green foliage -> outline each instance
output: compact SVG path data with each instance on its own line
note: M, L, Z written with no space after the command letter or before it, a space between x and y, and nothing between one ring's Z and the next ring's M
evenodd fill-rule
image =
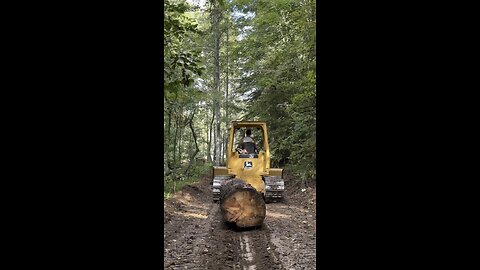
M204 68L198 64L200 51L195 49L191 49L193 34L199 34L198 25L185 13L191 9L186 2L178 1L166 0L164 4L164 88L165 92L176 92L183 87L191 85L194 81L194 74L200 76Z
M246 117L252 119L267 120L269 124L269 132L272 156L272 164L277 165L286 165L294 175L306 175L314 178L316 167L316 138L315 67L315 26L314 15L315 3L295 0L282 0L270 1L262 0L251 2L236 0L236 9L254 11L255 15L247 23L253 27L246 37L240 43L235 53L238 58L243 59L243 69L248 76L244 76L241 82L239 91L250 92L249 99L250 106ZM247 25L246 20L237 20L239 26Z
M188 178L180 178L175 181L171 178L167 178L164 182L164 199L168 199L172 197L174 194L174 186L175 188L175 192L177 192L186 185L191 184L198 182L198 179L194 178L195 177L192 177Z
M200 180L211 172L212 164L206 163L208 164L194 165L191 171L191 175L187 177L187 176L180 174L175 176L171 175L165 177L164 186L164 199L168 199L172 197L174 193L174 186L176 192L177 192L186 185L196 183L200 181Z

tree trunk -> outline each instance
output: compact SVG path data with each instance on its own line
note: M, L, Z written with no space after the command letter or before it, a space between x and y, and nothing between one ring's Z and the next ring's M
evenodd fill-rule
M220 206L223 219L228 222L237 224L235 225L242 228L260 226L263 222L266 215L266 207L263 199L261 193L257 192L253 187L247 184L243 180L237 179L233 179L223 184L220 193Z
M212 162L211 148L212 144L212 135L214 119L214 112L212 109L212 119L210 123L209 130L209 132L208 137L209 135L208 141L207 158L208 162Z
M215 140L215 163L217 166L220 165L220 161L221 153L220 153L222 145L221 139L220 120L218 120L216 121ZM219 113L217 113L217 117L220 118L220 117ZM221 110L218 109L217 111L219 112ZM217 104L219 105L218 101Z
M224 136L221 132L220 136L221 134L221 140L220 138L221 143L220 152L220 165L223 166L224 166L224 149L223 138Z
M180 117L179 126L180 124L179 131L178 150L178 157L180 167L182 164L182 156L185 149L184 144L182 147L182 143L185 144L183 139L184 139L185 134L185 129L188 123L189 122L186 122L183 116L183 108L182 111L182 115L181 113Z
M185 151L188 157L191 157L192 155L193 149L192 147L194 142L190 139L190 138L189 136L188 145L186 151ZM189 125L189 123L186 124Z
M225 159L227 159L228 151L230 151L231 150L226 148L228 148L228 140L229 134L228 130L229 124L229 115L228 111L229 107L229 101L228 103L229 97L228 89L229 85L229 64L228 60L229 60L228 56L229 56L228 52L229 44L229 24L228 17L227 17L226 38L226 83L225 114L225 123L226 131L224 143L224 151Z
M185 172L185 175L190 176L190 171L193 161L194 163L195 158L199 151L200 151L197 143L197 139L196 134L193 127L193 120L195 112L195 110L194 110L189 120L189 126L191 130L195 145L195 151L191 157L187 168Z
M206 158L208 162L211 162L210 150L211 148L210 140L211 136L209 123L207 115L207 111L206 114L206 123L205 123L207 130L206 136L206 140L205 140L207 145L206 148L206 153L207 157Z
M175 132L173 144L173 155L172 168L171 168L174 175L175 177L177 164L176 155L177 144L178 128L178 117L176 117L175 122Z
M179 166L183 165L182 164L182 145L183 129L183 125L182 120L180 117L179 124L179 133L177 146L178 150L178 156Z
M173 180L173 194L175 194L176 190L176 184L177 170L176 172L177 167L176 160L176 148L177 144L178 126L178 117L176 117L175 124L175 133L173 145L173 162L171 170L172 170Z
M166 159L164 162L166 163L165 174L168 175L170 174L170 153L171 129L171 108L169 104L167 104L168 108L167 107L168 115L167 113L168 119L167 124L167 134L165 138L164 146L166 155Z
M216 120L213 129L213 161L214 165L218 166L218 164L216 162L217 158L217 139L216 124Z
M214 91L215 95L214 99L215 123L215 165L219 166L220 162L220 149L222 146L220 132L220 122L221 118L220 111L220 103L219 99L220 95L220 66L219 62L220 42L220 28L221 12L219 4L215 3L214 9L212 13L213 19L213 26L214 50L214 65L215 69L214 76Z

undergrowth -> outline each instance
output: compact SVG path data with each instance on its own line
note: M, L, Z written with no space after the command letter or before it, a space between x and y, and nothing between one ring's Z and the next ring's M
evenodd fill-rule
M174 193L179 191L186 185L196 183L200 181L204 175L209 174L212 168L210 164L203 164L201 165L197 165L192 167L190 176L186 176L182 174L176 174L175 176L172 174L165 177L164 182L164 199L169 199L173 197Z

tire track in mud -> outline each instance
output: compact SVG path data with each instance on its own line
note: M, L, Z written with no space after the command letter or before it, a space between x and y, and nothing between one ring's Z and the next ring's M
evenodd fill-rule
M316 217L315 205L307 205L296 200L267 204L267 216L262 227L252 230L238 230L227 225L222 219L219 204L211 201L211 192L208 185L204 187L202 185L180 196L176 201L178 205L174 211L170 213L170 219L164 226L164 241L165 245L164 258L164 269L238 269L244 270L297 269L316 269L316 233L315 229Z
M210 205L189 196L186 200L180 200L181 205L174 214L171 219L164 227L164 269L206 269L202 266L200 258L209 252L211 252L207 243L207 239L210 233L210 226L215 209L211 208Z
M212 204L212 221L209 227L209 231L210 233L207 238L207 244L211 249L212 252L206 256L202 256L202 261L203 269L241 269L239 257L240 251L239 244L240 246L239 240L230 230L227 225L223 222L218 204Z
M273 269L284 269L278 259L278 254L276 253L274 245L270 241L270 230L265 226L261 226L263 227L258 229L247 231L243 231L239 236L240 240L244 242L241 246L243 256L242 269L248 270L252 270Z
M243 230L233 228L227 225L222 219L218 205L215 205L215 215L211 227L211 237L209 237L209 244L216 252L210 257L204 257L203 265L206 267L203 269L225 269L258 270L282 269L281 265L277 259L279 254L275 254L274 247L269 238L269 231L264 225L260 228L249 230L241 229Z
M285 269L316 269L316 212L302 206L282 203L267 204L267 216L265 225L270 230L271 242L278 253L279 259Z

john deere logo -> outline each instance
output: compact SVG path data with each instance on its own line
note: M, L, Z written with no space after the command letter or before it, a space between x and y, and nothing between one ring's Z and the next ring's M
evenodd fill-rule
M245 161L244 164L244 168L246 169L250 169L254 166L253 165L252 161Z

